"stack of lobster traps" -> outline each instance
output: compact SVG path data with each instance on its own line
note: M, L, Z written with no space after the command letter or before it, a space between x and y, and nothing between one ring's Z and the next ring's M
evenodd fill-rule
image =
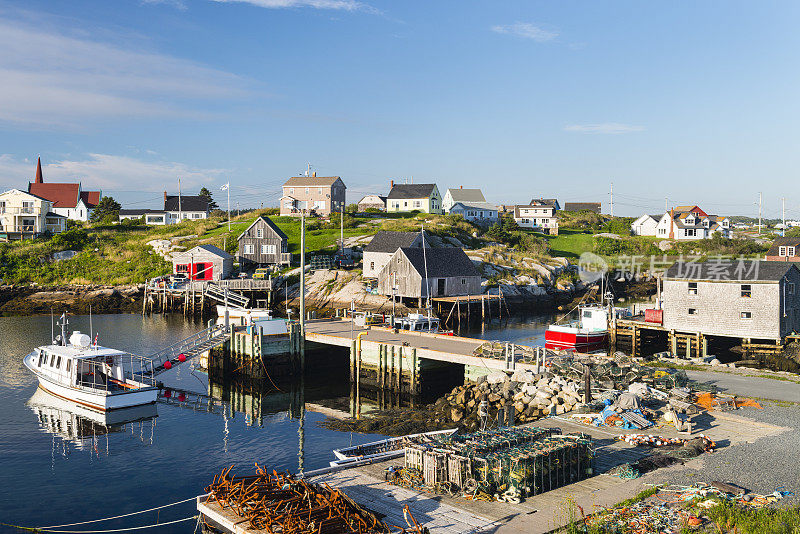
M561 435L558 429L547 429L531 427L509 427L470 434L442 436L430 443L408 445L405 450L405 468L420 472L424 486L436 489L444 483L450 492L472 493L479 488L486 493L493 494L500 490L513 492L523 497L537 494L579 481L592 475L594 470L594 450L589 435Z

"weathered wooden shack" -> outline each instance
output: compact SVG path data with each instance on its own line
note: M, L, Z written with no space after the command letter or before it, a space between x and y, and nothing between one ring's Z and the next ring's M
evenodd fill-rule
M410 298L427 298L429 294L433 297L470 295L482 293L480 273L462 249L449 247L441 248L428 248L404 247L397 250L378 274L378 291L385 295L392 295L395 286L394 295Z
M780 340L790 333L800 332L800 271L793 263L752 260L714 260L703 262L677 262L667 270L663 278L663 328L678 333L694 333L704 336L722 336L747 339Z
M291 255L288 251L288 236L269 218L262 215L255 220L238 238L238 257L241 269L247 269L253 267L272 265L288 265L291 261Z
M218 247L211 245L199 245L187 251L175 254L172 259L174 274L184 274L192 280L220 280L228 278L233 270L234 257Z
M430 246L423 238L422 232L407 232L379 231L364 248L363 253L363 278L376 278L380 272L399 248L410 247L422 247L424 241L426 247Z

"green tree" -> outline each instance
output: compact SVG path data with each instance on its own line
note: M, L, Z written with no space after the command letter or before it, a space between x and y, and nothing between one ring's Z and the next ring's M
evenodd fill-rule
M91 222L112 222L118 220L119 216L119 212L121 205L110 196L104 196L92 212L90 219Z
M213 199L211 191L206 188L207 187L202 187L198 195L199 196L207 200L209 210L213 210L218 209L218 205Z

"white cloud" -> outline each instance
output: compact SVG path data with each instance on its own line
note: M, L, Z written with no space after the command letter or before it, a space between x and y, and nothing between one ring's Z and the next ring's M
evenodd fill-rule
M564 131L571 132L598 134L620 134L644 131L645 127L618 123L598 123L596 124L588 124L568 125L563 128Z
M553 40L559 35L557 32L543 29L530 23L517 22L509 25L496 25L491 27L491 30L496 33L511 35L522 38L533 40L539 42L545 42Z
M244 80L237 76L184 59L144 50L139 47L118 45L87 38L85 32L75 36L51 29L44 23L37 27L3 17L0 12L0 109L0 121L17 126L43 128L78 127L91 120L126 117L203 117L208 115L200 111L200 102L242 98L246 93Z
M85 158L72 160L66 159L55 162L43 162L43 176L45 182L80 181L85 189L99 188L113 195L113 190L126 191L136 190L141 192L171 190L177 189L177 177L181 178L182 186L187 190L192 190L209 185L231 172L226 169L211 169L195 167L178 162L158 160L146 160L125 156L105 154L88 154ZM13 188L26 190L28 182L34 179L36 167L36 160L20 160L9 154L0 155L0 189L5 190Z
M376 10L369 5L353 0L211 0L220 3L245 3L264 8L274 9L297 8L304 8L308 7L318 9L340 10L351 11L365 11L372 12Z

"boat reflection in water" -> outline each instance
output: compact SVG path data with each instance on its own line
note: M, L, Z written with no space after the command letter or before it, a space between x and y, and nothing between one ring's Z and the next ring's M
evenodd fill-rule
M54 439L58 436L62 442L62 453L67 456L71 446L80 451L87 451L93 455L110 455L112 446L110 437L116 435L127 443L150 445L153 444L157 413L156 403L123 408L107 412L98 412L71 401L53 395L38 387L34 394L26 403L36 415L42 431L52 434ZM114 438L115 446L118 440Z

